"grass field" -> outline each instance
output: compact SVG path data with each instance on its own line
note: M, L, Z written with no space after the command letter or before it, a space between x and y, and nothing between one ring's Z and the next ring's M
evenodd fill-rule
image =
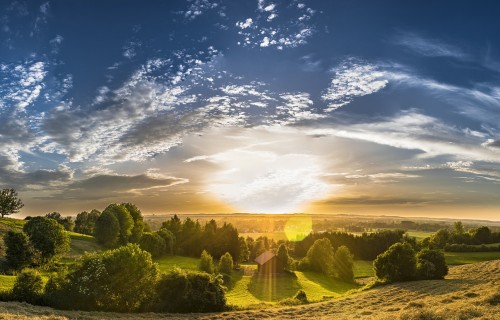
M407 234L412 237L414 237L419 241L423 240L425 238L430 237L433 233L434 232L418 231L407 231Z
M12 289L13 286L15 281L15 276L1 275L0 276L0 292L4 292Z
M68 256L74 258L80 256L86 252L93 252L101 250L102 248L96 241L94 237L87 235L77 233L73 232L68 232L71 238L70 251L68 252Z
M369 277L373 276L373 262L368 260L355 260L354 263L354 267L353 269L355 278Z
M171 271L176 268L186 269L193 270L198 270L199 260L198 258L187 257L179 256L168 256L155 260L155 261L159 266L161 272L167 272Z
M445 252L445 258L448 265L460 265L474 263L483 261L494 260L500 259L500 252Z

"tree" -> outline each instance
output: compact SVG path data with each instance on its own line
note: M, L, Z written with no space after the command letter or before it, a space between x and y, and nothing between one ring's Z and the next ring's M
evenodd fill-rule
M36 303L41 297L43 290L43 282L42 278L38 272L34 270L28 269L20 273L16 278L12 291L13 298L18 301L32 303Z
M417 275L419 279L443 279L448 273L448 267L446 263L444 255L441 251L435 250L424 249L417 253L416 257L417 261Z
M277 254L278 259L282 262L283 268L283 269L288 270L289 266L289 262L290 258L288 253L288 249L285 244L281 244L278 249Z
M165 241L159 234L155 233L144 233L141 238L139 244L140 248L150 253L151 253L152 257L155 258L159 257L165 253L166 251L166 245Z
M214 270L213 257L205 250L203 250L203 251L200 258L199 270L202 271L206 272L210 274L212 274L216 271Z
M482 226L472 230L472 238L476 244L486 244L491 242L491 230L486 226Z
M116 204L111 204L103 210L103 214L106 212L112 213L116 218L119 224L119 228L118 243L122 245L127 244L130 236L131 236L134 223L133 219L130 213L125 206Z
M240 251L240 255L238 259L238 262L245 262L249 260L250 256L250 252L249 247L244 237L239 237Z
M460 235L465 233L465 229L463 223L461 221L458 221L454 222L454 228L453 232L458 235Z
M348 282L354 282L354 275L353 266L354 264L353 257L349 250L346 246L340 246L335 252L333 259L333 269L337 277L342 280Z
M128 312L138 311L144 304L152 299L154 291L150 289L155 287L159 271L157 265L153 262L150 254L142 250L135 244L129 244L116 249L84 255L82 261L73 272L67 275L66 280L59 280L60 285L52 285L53 289L50 293L52 306L60 308L71 309Z
M223 273L229 275L232 273L233 265L233 259L230 253L228 252L225 253L225 254L221 256L219 263L218 269L220 273Z
M19 211L24 205L18 197L18 193L13 189L7 189L9 188L0 190L0 214L2 218L6 215L14 214L19 212Z
M40 254L40 262L44 264L48 263L56 257L65 253L70 249L70 238L68 234L60 224L55 221L55 220L43 217L34 217L24 225L23 230L28 236L32 245Z
M332 275L333 255L333 248L329 239L323 238L315 241L308 251L306 257L309 264L311 270L323 273L324 274L330 276Z
M109 248L116 246L120 232L120 226L117 218L112 212L108 211L104 211L97 220L95 224L95 230L94 234L97 242Z
M140 240L144 231L144 224L143 217L141 212L136 205L135 205L131 203L122 203L121 205L127 209L131 216L133 220L133 226L131 230L131 233L128 240L132 243L138 243Z
M173 255L174 253L174 249L176 240L174 235L173 234L173 233L166 229L161 229L155 233L159 235L159 236L163 238L165 242L165 253Z
M156 287L156 293L157 299L154 307L154 311L161 312L180 312L184 313L215 312L223 311L226 305L225 290L223 286L221 277L198 272L180 270L176 268L173 272L163 275Z
M62 217L60 213L56 212L52 212L45 215L45 217L52 219L53 219L63 226L65 230L70 231L72 231L74 227L75 223L73 221L72 217Z
M415 252L409 243L396 243L383 253L377 256L373 264L375 273L378 279L391 282L404 281L415 279L416 269L416 261Z
M450 233L448 229L439 229L435 234L431 236L431 238L429 242L429 245L433 248L444 248L445 245L449 243L450 239Z
M80 233L90 235L94 235L95 225L98 219L101 214L101 212L95 209L94 209L90 212L86 212L86 211L79 213L76 217L74 231Z
M30 265L33 259L33 248L30 243L28 237L25 233L9 230L4 237L4 241L6 248L6 257L8 265L12 268L18 270Z

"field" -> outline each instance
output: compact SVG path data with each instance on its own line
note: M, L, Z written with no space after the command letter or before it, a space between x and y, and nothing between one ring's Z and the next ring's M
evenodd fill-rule
M500 259L500 252L496 251L497 252L445 252L445 258L448 265L460 265L474 263L484 261Z
M450 267L450 273L445 280L430 280L401 283L379 287L372 289L337 298L329 301L294 307L287 307L258 310L252 310L206 314L195 314L181 315L148 313L144 314L123 314L96 312L62 311L44 307L37 307L22 303L12 302L13 303L0 302L0 319L32 319L36 320L55 319L85 319L89 320L100 319L121 319L125 320L140 319L168 319L172 320L201 319L219 320L240 319L244 320L253 319L343 319L394 319L407 320L430 319L434 320L455 319L497 319L500 312L500 293L498 289L500 282L500 260Z

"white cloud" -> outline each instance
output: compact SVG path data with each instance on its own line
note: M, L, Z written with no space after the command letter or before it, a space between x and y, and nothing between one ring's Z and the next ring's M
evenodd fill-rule
M451 57L461 59L467 58L467 55L459 48L455 46L448 44L436 39L425 38L415 33L409 32L400 32L398 36L395 39L395 43L399 45L403 46L419 54L424 56L441 57Z
M244 29L248 28L252 26L253 22L252 18L248 18L243 22L238 21L236 24L239 28Z
M333 111L350 103L355 97L368 95L381 90L388 84L388 82L383 71L379 70L377 66L366 63L357 62L351 59L343 63L338 68L334 69L334 76L331 82L330 86L322 96L322 99L328 102L328 108L324 111Z

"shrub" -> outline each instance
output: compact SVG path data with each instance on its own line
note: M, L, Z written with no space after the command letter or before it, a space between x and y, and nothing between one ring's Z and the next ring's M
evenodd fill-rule
M415 252L409 243L395 243L387 251L377 256L374 262L374 268L377 278L384 281L394 282L411 280L415 278L416 270L416 261Z
M212 274L216 271L215 270L213 262L213 257L205 250L203 250L203 251L200 258L199 270L207 273Z
M39 302L42 294L43 288L43 282L41 277L39 273L34 270L26 269L19 274L16 278L12 292L12 296L14 300L27 302L32 304Z
M223 273L229 275L232 273L233 265L233 259L229 252L227 252L220 258L218 271L221 273Z
M277 255L278 259L282 262L283 266L284 269L287 270L290 268L290 258L288 253L288 249L285 244L281 244L278 248Z
M448 272L448 267L446 263L445 258L442 252L435 250L423 249L418 253L416 257L417 261L417 277L420 279L443 279Z
M116 246L120 232L120 226L118 220L112 212L106 211L100 215L95 224L95 228L94 233L97 242L109 248Z
M160 230L156 232L156 233L164 239L166 247L165 253L170 254L174 254L174 249L176 240L174 235L173 234L173 233L166 229L160 229Z
M16 232L11 230L6 233L4 237L4 241L6 248L6 255L7 263L10 268L16 269L21 269L28 266L32 262L33 256L33 249L26 234L21 232Z
M154 264L149 253L140 249L137 245L127 244L129 245L112 250L85 255L80 265L63 280L54 278L54 290L49 290L53 296L67 295L64 302L56 301L54 307L73 309L130 312L140 310L144 303L151 300L153 293L150 288L154 288L159 271L156 264Z
M63 227L56 221L52 219L44 217L35 217L31 219L24 225L23 230L28 236L32 245L40 254L40 263L45 264L50 262L56 257L69 251L70 245L70 237Z
M141 238L139 244L140 248L151 253L152 256L156 258L164 254L166 250L166 244L164 239L159 235L155 233L144 233Z
M307 266L313 271L321 272L326 275L330 276L332 274L333 256L333 248L330 241L326 238L316 240L310 248L307 253L307 263L304 263L307 269Z
M301 301L303 303L308 303L308 299L306 294L305 291L301 290L299 290L294 297L294 299Z
M340 246L336 251L333 258L333 269L336 275L336 277L343 281L350 282L354 282L354 277L353 264L354 266L353 257L349 250L346 246Z
M215 312L224 310L226 304L225 289L222 285L222 281L221 277L198 272L189 272L178 269L170 273L162 276L156 287L156 302L153 310L160 312L179 312L183 313L200 312Z

